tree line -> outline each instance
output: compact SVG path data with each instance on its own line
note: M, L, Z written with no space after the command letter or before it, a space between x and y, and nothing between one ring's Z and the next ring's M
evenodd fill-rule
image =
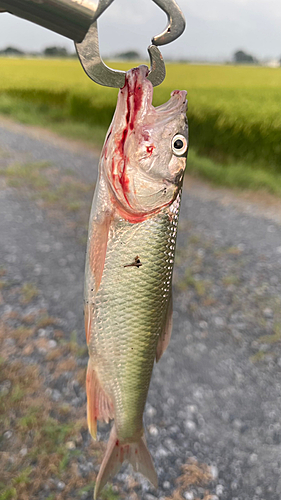
M48 47L43 50L44 51L38 52L26 52L15 47L9 46L4 49L0 51L0 55L7 56L15 57L30 56L56 57L62 58L71 57L75 56L74 55L74 51L73 53L69 53L65 47L56 47L58 46Z
M10 57L16 57L31 56L44 57L65 58L72 57L76 56L75 52L71 53L64 47L53 46L45 48L42 52L36 52L28 53L15 47L10 46L0 51L0 55ZM140 60L141 56L138 52L133 50L129 50L129 51L116 54L114 58L124 59L131 60Z
M0 50L0 56L14 57L33 56L33 57L66 58L76 57L75 52L70 53L65 47L61 47L57 46L46 47L43 51L39 52L25 52L17 48L9 46L2 50ZM252 55L242 50L239 50L234 53L232 57L232 61L236 64L259 64L260 61ZM129 51L118 53L112 56L113 58L118 59L129 60L133 60L137 61L142 59L141 54L134 50L129 50ZM281 57L279 62L281 66ZM192 62L191 58L188 62Z

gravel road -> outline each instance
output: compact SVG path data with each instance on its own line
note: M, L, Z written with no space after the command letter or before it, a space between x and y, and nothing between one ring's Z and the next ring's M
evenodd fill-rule
M267 206L223 190L217 190L202 183L188 179L183 194L174 280L174 326L170 347L154 370L145 416L148 443L159 474L159 488L156 492L146 481L140 480L140 486L134 490L145 500L170 497L178 487L180 497L189 500L197 498L236 500L276 500L281 498L281 249L280 204ZM66 332L77 331L79 339L84 343L82 295L85 247L62 218L52 219L47 210L24 193L0 180L0 264L6 268L9 279L18 284L32 281L40 292L36 305L29 304L27 308L44 307L50 315L61 318ZM60 171L71 169L84 183L92 183L97 173L98 159L94 153L75 144L29 128L0 120L0 167L4 168L14 163L48 161ZM207 464L211 474L209 484L178 485L176 479L182 475L182 466L190 459L199 464ZM125 492L129 490L129 468L118 475L115 484ZM2 315L12 310L15 304L2 301L0 311Z

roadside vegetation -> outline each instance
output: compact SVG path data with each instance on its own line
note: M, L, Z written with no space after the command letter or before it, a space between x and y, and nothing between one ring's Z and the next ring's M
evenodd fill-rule
M92 497L96 475L104 450L105 443L93 442L88 433L86 421L85 376L87 357L85 346L78 343L76 332L68 332L60 319L49 315L40 305L40 298L44 293L39 284L29 281L20 283L1 265L0 270L0 304L13 304L13 308L1 316L0 328L0 500L67 500L73 498L84 500ZM233 337L238 348L248 337L252 354L248 361L258 366L278 359L281 339L280 295L274 295L262 274L256 286L251 285L254 280L245 272L251 261L239 246L217 247L213 240L204 238L186 219L180 222L188 227L186 244L178 248L176 259L180 266L175 269L175 291L184 297L187 317L197 318L212 307L229 306L230 315L239 311L244 317L243 335L240 331L227 327L226 334ZM88 215L94 186L80 180L75 173L69 170L60 171L48 162L28 162L20 164L12 162L0 169L0 181L16 189L43 208L49 217L64 220L71 231L84 246L87 233ZM182 473L176 481L174 493L168 500L179 500L186 498L213 500L214 471L205 464L190 461L182 467ZM100 500L137 499L138 484L133 479L125 492L117 484L105 487ZM200 158L193 150L190 156L189 165L198 160L200 169L208 161L211 168L232 172L230 165L220 166L213 160ZM207 322L201 321L199 337L203 339L208 335ZM218 328L223 327L218 317ZM223 293L218 296L218 288Z
M177 88L188 90L189 109L188 114L190 129L190 159L187 167L193 175L199 175L217 184L240 188L261 189L280 195L281 157L281 121L279 109L280 97L281 69L245 66L206 66L183 64L167 64L167 77L161 86L154 89L154 104L158 105L168 99L171 91ZM90 142L94 146L100 148L115 108L118 89L103 88L95 84L86 76L77 60L45 60L7 59L1 58L0 63L1 70L0 95L0 113L14 118L22 122L47 127L62 135ZM126 64L114 63L113 67L125 69L132 66L131 62Z
M87 361L85 348L78 345L73 333L69 342L64 340L65 333L60 329L60 319L48 317L47 311L37 309L35 313L28 316L17 315L13 312L6 315L0 323L0 342L1 348L0 371L0 424L1 428L0 445L0 500L27 500L40 498L64 500L74 496L81 499L85 491L92 491L94 486L93 477L94 463L99 462L103 445L89 440L84 406L75 406L69 402L55 397L58 392L53 388L64 382L66 389L72 381L77 392L84 385L85 373L85 363L81 366L82 359ZM12 282L4 294L12 294L15 302L20 299L21 292ZM103 500L115 500L118 496L109 486L102 495ZM48 319L49 330L43 329L41 325ZM46 379L51 380L51 388L46 387ZM52 332L52 340L49 340L48 333ZM19 325L11 328L11 323ZM71 379L65 378L66 372Z

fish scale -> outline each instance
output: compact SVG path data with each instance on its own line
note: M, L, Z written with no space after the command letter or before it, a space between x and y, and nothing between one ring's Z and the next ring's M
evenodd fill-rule
M171 283L173 259L175 245L176 225L172 222L177 220L179 204L176 200L177 209L175 213L169 208L154 218L141 223L136 231L134 225L123 221L117 223L109 239L102 280L95 300L96 318L93 324L94 333L91 342L95 348L96 366L100 381L107 393L112 394L115 404L115 423L120 438L126 439L142 428L142 414L145 403L153 365L157 340L163 327ZM136 255L140 256L142 264L140 268L123 266L132 261ZM126 245L121 244L119 233L125 230L128 238ZM120 381L115 387L111 387L111 380ZM118 294L111 293L118 286Z

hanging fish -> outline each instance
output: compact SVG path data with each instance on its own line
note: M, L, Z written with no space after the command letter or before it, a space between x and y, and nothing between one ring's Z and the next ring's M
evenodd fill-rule
M159 360L169 343L172 326L172 277L182 185L188 147L188 131L186 117L187 104L185 91L174 91L167 103L157 107L152 106L153 86L147 78L148 69L145 65L127 72L125 85L119 92L116 110L103 147L99 167L99 176L90 217L86 265L85 294L85 325L89 356L86 384L87 394L87 414L89 430L95 440L97 429L97 420L104 421L114 420L106 451L96 482L95 499L107 481L117 473L125 460L157 486L157 475L145 441L143 422L143 415L154 362Z

